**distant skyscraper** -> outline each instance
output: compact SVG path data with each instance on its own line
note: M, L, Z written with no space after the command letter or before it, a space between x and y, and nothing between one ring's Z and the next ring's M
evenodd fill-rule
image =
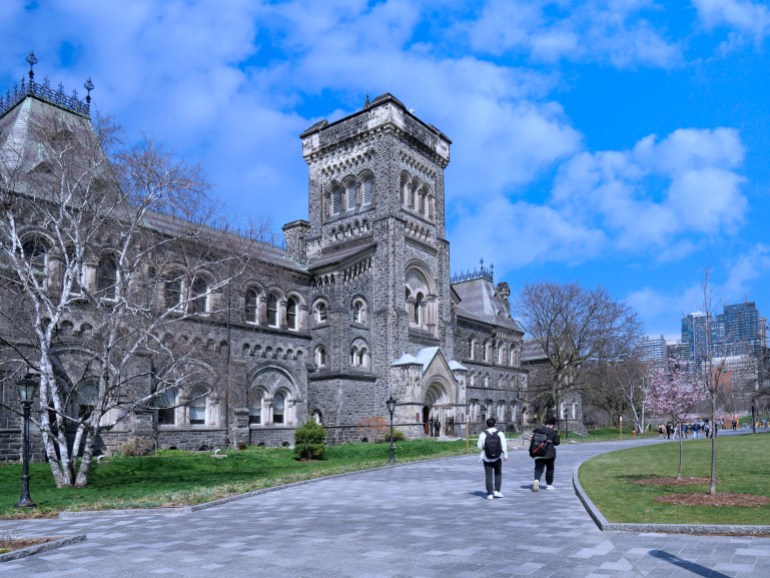
M691 358L697 366L708 357L721 357L741 355L758 357L766 346L766 319L761 317L755 303L747 302L723 306L723 312L713 319L702 312L694 312L682 318L682 344L688 346Z
M667 363L668 353L667 348L667 344L663 336L658 337L660 338L644 337L637 347L637 354L640 361L643 361L659 367L665 367Z

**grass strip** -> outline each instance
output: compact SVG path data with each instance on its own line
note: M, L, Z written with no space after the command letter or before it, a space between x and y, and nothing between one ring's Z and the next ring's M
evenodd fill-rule
M678 494L706 494L710 488L708 483L677 485L646 485L638 482L654 478L676 478L679 460L679 441L673 441L667 443L616 451L596 456L583 463L579 470L579 479L588 496L609 522L622 523L697 524L729 524L770 525L770 505L752 507L666 504L656 501L657 497ZM725 493L770 496L770 434L763 433L755 435L717 437L717 493ZM683 478L710 478L711 440L700 439L684 441L684 463Z
M215 458L208 452L160 451L150 456L131 457L116 455L93 464L88 485L82 488L56 488L49 466L44 463L30 464L30 495L39 507L30 510L13 508L20 495L21 466L17 464L0 464L0 518L49 517L64 511L71 511L182 506L199 504L247 492L315 478L372 468L386 465L389 457L389 444L356 443L327 447L327 460L311 462L295 461L292 449L252 447L242 451L228 449ZM397 443L395 452L397 463L463 454L465 450L465 441L441 442L433 440L416 440Z

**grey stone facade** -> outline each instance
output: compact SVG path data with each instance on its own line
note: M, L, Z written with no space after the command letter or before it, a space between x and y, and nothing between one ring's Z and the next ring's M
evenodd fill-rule
M385 402L391 395L396 399L395 426L413 438L432 434L436 423L442 436L477 433L486 417L495 416L504 429L515 430L527 425L528 371L521 366L522 331L510 315L507 284L494 285L491 267L452 280L445 225L444 170L449 162L450 140L437 129L414 116L394 97L386 93L344 119L316 124L301 135L303 154L309 169L308 218L284 225L285 250L267 245L249 249L253 254L248 269L210 297L211 312L204 318L188 321L172 339L179 343L198 343L201 366L209 368L211 391L202 402L190 391L179 391L178 407L168 412L133 415L102 436L102 449L109 453L138 435L160 448L205 449L228 445L293 445L293 428L312 418L324 424L332 442L361 439L367 421L389 419ZM0 452L11 459L18 454L16 413L0 410ZM82 343L89 310L73 311L67 326L72 339ZM138 359L137 370L149 375L150 359ZM77 364L76 357L63 363Z

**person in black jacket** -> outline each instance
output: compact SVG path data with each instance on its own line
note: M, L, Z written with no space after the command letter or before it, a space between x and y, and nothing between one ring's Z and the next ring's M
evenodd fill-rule
M546 484L546 490L553 490L554 471L556 455L556 451L555 446L560 445L560 438L558 432L555 428L556 424L555 418L550 417L545 420L545 425L536 429L534 433L541 433L547 435L547 451L544 456L535 458L534 481L532 487L533 492L539 491L540 479L545 468L546 474L545 478Z

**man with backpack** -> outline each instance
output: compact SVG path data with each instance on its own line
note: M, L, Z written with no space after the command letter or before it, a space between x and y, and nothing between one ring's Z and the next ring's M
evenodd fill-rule
M477 446L481 450L480 461L484 464L487 499L491 500L504 497L501 491L502 479L502 461L508 459L507 444L504 433L496 429L496 422L495 418L491 417L486 420L487 429L480 434Z
M555 428L556 422L555 418L550 417L545 420L545 425L538 428L534 431L530 446L530 456L535 459L534 481L532 487L533 492L539 492L540 479L544 470L546 471L545 481L547 490L553 490L554 471L556 455L555 446L560 445L560 438L558 432Z

